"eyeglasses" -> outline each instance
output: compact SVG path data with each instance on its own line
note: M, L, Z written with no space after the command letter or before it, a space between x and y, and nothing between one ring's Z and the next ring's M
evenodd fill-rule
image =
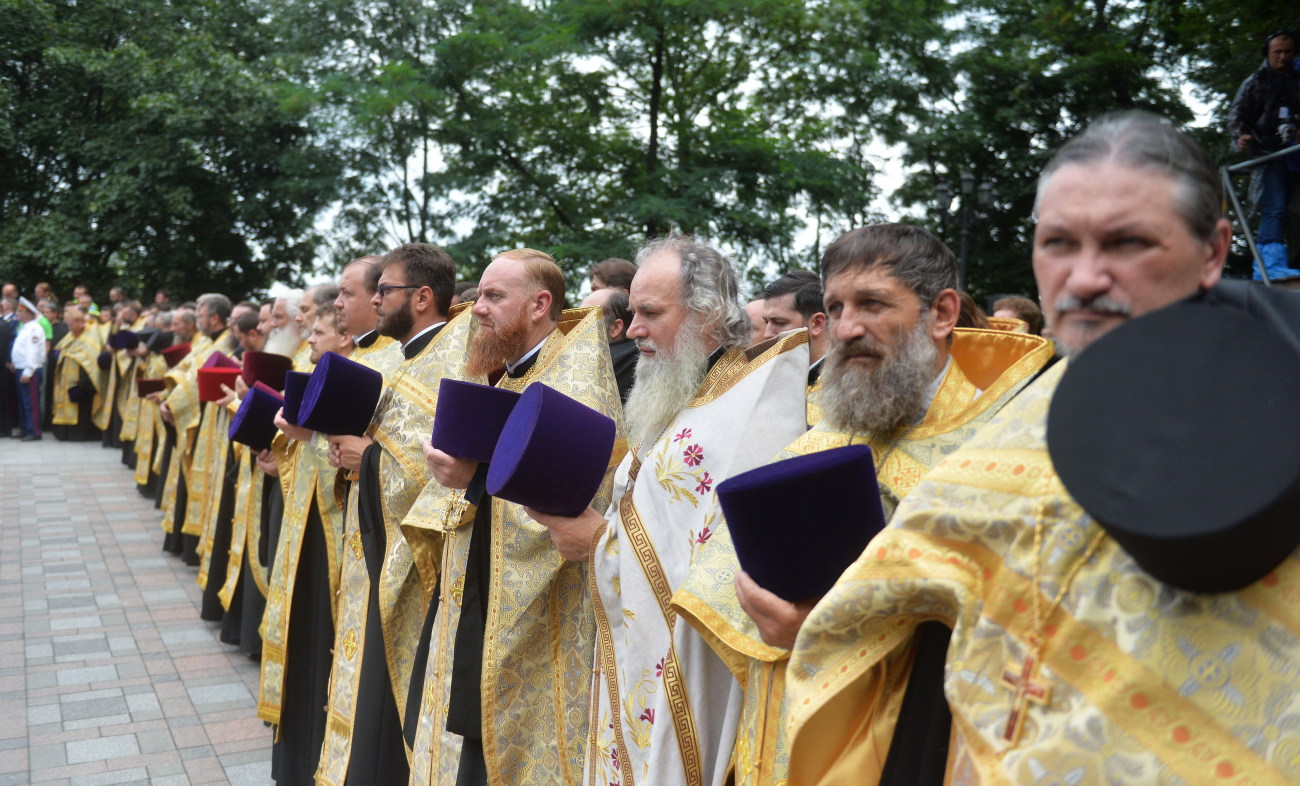
M381 298L385 298L389 292L396 290L417 289L421 288L422 285L378 285L377 290L378 294Z

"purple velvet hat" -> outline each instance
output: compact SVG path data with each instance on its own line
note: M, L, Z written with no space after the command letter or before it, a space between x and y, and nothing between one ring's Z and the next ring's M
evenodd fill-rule
M134 349L138 346L141 340L140 335L133 331L127 330L120 330L109 337L109 345L114 349L125 349L129 350Z
M299 426L299 409L303 394L311 377L309 372L286 371L284 382L284 417L292 425Z
M431 441L434 447L453 456L486 462L491 460L503 428L520 397L516 392L475 383L444 378L441 382Z
M332 352L326 352L320 359L303 392L298 413L300 426L326 434L362 436L369 425L380 397L383 383L382 375L376 370Z
M844 570L857 559L873 536L886 526L870 448L864 444L813 453L774 463L737 475L717 485L716 492L729 528L740 565L760 586L791 602L821 597L830 589Z
M246 385L251 387L260 382L277 391L282 391L286 372L292 369L293 362L291 358L278 354L256 351L246 351L243 356L242 377Z
M206 369L215 368L228 368L241 369L240 364L219 350L213 352L204 363L202 368Z
M103 349L97 357L97 364L100 370L109 370L112 364L113 355L110 349Z
M262 383L258 382L250 389L233 418L229 430L229 438L233 441L240 442L259 452L270 447L277 430L273 422L276 412L283 406L284 400L274 389Z
M502 430L489 466L485 487L489 494L554 515L575 517L589 506L606 473L616 438L616 424L609 417L541 383L533 383L520 397Z

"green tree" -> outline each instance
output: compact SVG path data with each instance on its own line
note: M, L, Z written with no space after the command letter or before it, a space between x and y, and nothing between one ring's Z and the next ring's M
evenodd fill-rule
M906 144L905 164L917 167L894 196L900 205L926 208L928 224L957 249L957 227L933 209L935 184L947 178L956 189L958 173L967 172L992 185L997 202L971 231L967 287L978 300L1003 292L1035 293L1031 267L1032 212L1037 176L1053 151L1103 113L1126 109L1146 109L1184 125L1192 119L1165 67L1167 63L1148 8L1144 4L1098 0L1017 0L1007 3L967 3L962 6L965 22L949 46L950 77L946 84L936 84L920 98L924 112L907 138L890 138Z
M564 0L536 6L498 0L463 7L397 5L384 32L365 19L364 4L311 3L298 8L347 31L341 54L323 54L314 85L321 99L315 118L347 118L336 126L351 159L350 203L339 215L339 257L413 239L445 244L471 277L497 250L521 244L554 252L575 279L593 262L611 255L628 256L645 237L671 231L694 232L728 246L742 259L777 268L809 264L817 248L794 249L808 216L827 225L863 218L874 192L866 129L846 127L808 87L814 84L818 38L834 26L821 7L787 0L690 3L660 0ZM311 20L284 29L311 29Z
M8 0L0 6L0 274L26 284L48 278L64 292L80 281L101 292L115 282L137 289L161 285L189 295L214 288L237 296L263 289L274 279L294 280L315 254L314 216L331 202L339 164L308 131L290 77L276 66L259 35L262 10L255 2L67 0Z

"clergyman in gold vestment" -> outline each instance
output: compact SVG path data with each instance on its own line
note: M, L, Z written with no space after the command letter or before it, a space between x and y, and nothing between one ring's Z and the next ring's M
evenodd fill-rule
M890 668L920 622L935 619L954 627L943 670L942 691L952 715L951 744L941 776L951 783L1282 784L1300 781L1300 737L1292 720L1300 710L1294 675L1300 660L1300 619L1293 597L1300 574L1294 554L1257 583L1237 591L1203 596L1163 584L1142 569L1064 490L1045 448L1047 411L1064 364L1057 364L1002 410L980 433L935 468L900 505L891 523L814 609L801 629L788 672L791 715L791 784L872 782L878 777L890 743L872 732L874 710L899 699ZM1069 354L1083 352L1101 334L1125 321L1216 285L1230 244L1231 226L1221 218L1222 192L1213 162L1194 142L1149 115L1121 115L1100 120L1059 152L1040 180L1033 264L1049 323Z
M574 783L580 778L588 726L589 676L594 649L594 622L587 587L588 565L564 559L553 545L546 529L528 517L521 506L479 492L487 467L428 448L426 452L434 476L403 524L404 530L447 531L412 759L412 783ZM621 404L599 309L562 310L564 287L562 272L549 255L530 249L517 249L500 254L483 273L473 311L478 325L467 368L468 375L489 374L503 388L520 392L536 381L547 385L614 419L622 447ZM609 502L612 473L625 448L616 447L595 503L602 506ZM475 505L460 515L457 502L465 498Z
M776 454L775 461L855 443L871 445L884 509L889 514L934 463L953 451L1020 389L1051 358L1051 345L1042 339L992 331L953 329L958 313L955 258L940 241L917 227L883 224L853 230L827 247L822 261L831 346L820 380L825 419ZM745 575L731 582L738 569L728 526L723 523L701 552L689 579L672 598L684 617L700 630L746 688L735 760L737 784L776 784L785 781L788 764L784 697L785 675L800 609L760 588ZM863 364L863 355L879 356L873 364ZM790 614L789 627L775 624ZM878 392L887 385L893 395Z

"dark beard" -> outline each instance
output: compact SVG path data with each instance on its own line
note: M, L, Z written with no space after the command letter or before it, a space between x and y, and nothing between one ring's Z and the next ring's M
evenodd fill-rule
M513 321L505 325L498 325L494 328L485 328L480 326L474 337L468 353L466 371L469 376L484 376L497 371L503 367L507 359L520 356L528 347L524 346L528 329L526 313L521 310Z
M414 324L413 314L411 308L411 300L408 294L402 306L397 310L379 317L376 328L380 335L400 340L406 336L412 331Z
M826 419L834 429L853 433L886 434L921 417L925 391L934 380L938 351L929 335L930 321L922 319L915 329L901 334L892 349L881 346L867 336L846 344L834 346L828 354L822 376L820 400ZM857 367L847 356L867 351L880 358L875 367Z

